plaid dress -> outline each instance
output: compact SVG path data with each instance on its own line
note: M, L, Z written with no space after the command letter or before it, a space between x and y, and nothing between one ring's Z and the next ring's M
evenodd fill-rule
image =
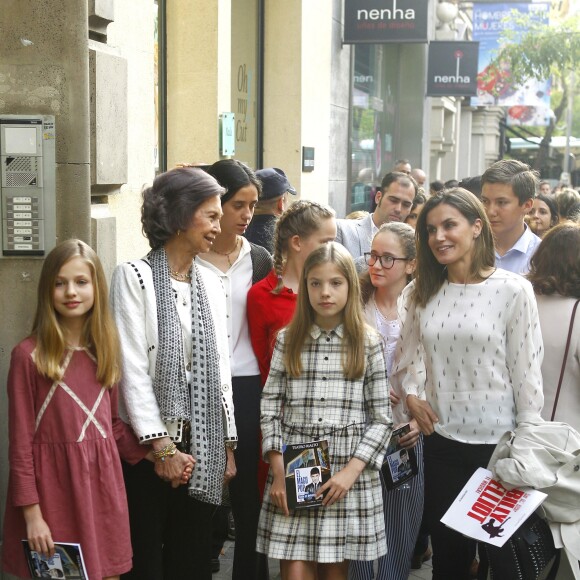
M301 443L319 438L328 440L332 474L337 473L354 456L368 465L345 497L331 506L291 511L287 518L271 501L269 492L273 480L270 471L259 522L257 551L276 559L314 561L322 563L341 562L345 560L373 560L386 553L382 495L379 472L392 424L382 344L378 335L369 330L366 341L366 366L363 378L348 381L344 376L341 359L343 326L328 333L313 325L311 336L302 353L303 372L299 378L290 378L286 373L283 359L285 332L281 331L274 349L269 376L262 396L261 417L264 457L272 450L281 452L283 443Z

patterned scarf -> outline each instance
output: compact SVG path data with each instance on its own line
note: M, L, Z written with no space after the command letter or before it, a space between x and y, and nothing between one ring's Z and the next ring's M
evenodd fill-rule
M191 454L197 460L189 485L189 494L202 502L220 505L226 457L224 442L219 358L214 324L205 287L194 263L191 270L192 360L192 383L188 386L185 372L181 326L174 299L165 249L151 251L148 256L151 266L156 298L159 340L153 389L164 421L191 421Z

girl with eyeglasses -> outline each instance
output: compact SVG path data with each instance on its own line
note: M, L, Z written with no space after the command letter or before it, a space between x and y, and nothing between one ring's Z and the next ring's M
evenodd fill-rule
M392 364L395 347L399 335L400 323L397 311L397 302L402 291L412 277L415 267L415 258L416 254L413 228L401 222L390 222L382 226L373 239L370 252L364 254L365 260L369 270L361 276L362 291L367 321L381 333L385 340L385 353L388 372Z
M394 360L396 344L400 334L401 321L397 306L400 295L413 276L416 254L414 230L411 226L400 222L390 222L382 226L374 237L370 252L363 254L369 270L361 275L361 289L367 323L378 330L382 337L387 371L389 377ZM350 580L370 580L374 578L385 580L407 580L411 567L411 562L421 522L423 507L423 475L422 442L417 424L405 411L400 395L391 389L391 399L394 429L410 422L411 431L399 441L407 448L415 447L419 472L408 484L389 491L382 480L385 524L388 552L378 560L377 574L373 577L373 562L353 561L350 566Z

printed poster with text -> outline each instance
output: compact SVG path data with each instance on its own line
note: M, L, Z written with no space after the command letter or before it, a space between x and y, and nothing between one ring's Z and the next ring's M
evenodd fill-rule
M545 493L529 488L508 490L502 486L500 482L493 478L492 472L480 467L472 476L441 520L445 525L469 537L501 548L513 534L547 497Z
M547 24L549 20L549 3L513 3L477 4L473 4L473 41L479 41L479 63L477 97L472 97L471 106L499 105L508 107L508 124L533 125L546 125L549 117L551 80L537 81L529 78L522 86L514 86L511 82L510 62L501 62L498 68L489 65L499 50L503 30L508 26L514 27L514 23L509 21L509 17L513 10L531 14L534 20ZM526 31L521 29L522 35Z

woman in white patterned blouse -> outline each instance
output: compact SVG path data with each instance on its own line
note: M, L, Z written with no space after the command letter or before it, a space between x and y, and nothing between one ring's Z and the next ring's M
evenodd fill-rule
M425 473L425 519L431 534L433 549L433 580L466 579L475 549L472 541L442 524L440 519L477 467L486 467L495 446L505 431L513 429L519 422L539 417L543 402L541 364L543 349L536 302L530 283L520 276L494 268L494 247L491 227L480 201L468 191L456 188L429 199L419 217L416 231L418 247L416 280L404 291L403 300L408 310L401 334L399 358L390 381L406 394L406 405L426 436L424 447Z

